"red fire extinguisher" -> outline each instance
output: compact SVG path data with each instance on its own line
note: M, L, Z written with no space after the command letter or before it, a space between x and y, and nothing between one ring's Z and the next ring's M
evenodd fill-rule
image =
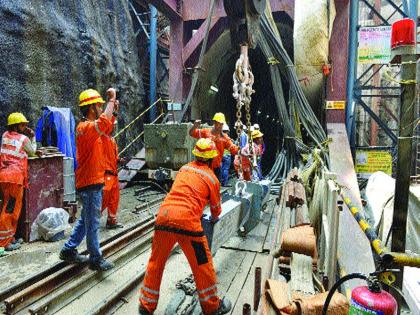
M398 305L394 297L390 294L382 289L378 276L381 272L375 272L367 276L357 273L346 275L334 284L327 297L323 308L322 315L326 315L330 301L334 293L339 287L343 283L349 280L359 278L367 281L367 286L360 286L353 289L351 295L349 315L369 314L376 315L396 315L398 310Z

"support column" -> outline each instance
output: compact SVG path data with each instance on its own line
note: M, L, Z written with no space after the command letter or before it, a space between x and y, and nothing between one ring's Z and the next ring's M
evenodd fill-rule
M401 99L400 120L398 144L398 155L396 175L393 220L392 227L392 240L391 251L396 252L405 252L407 218L408 208L409 193L412 158L411 160L413 128L415 117L415 99L416 61L416 56L413 49L413 54L409 55L403 55L401 58L401 81L409 81L409 84L402 84L401 89ZM396 286L402 290L403 272L403 268L401 268L401 272L397 274ZM397 301L399 296L397 293Z
M149 46L150 68L150 77L149 100L149 104L152 105L156 100L157 75L157 48L158 50L157 43L157 22L158 14L157 10L153 5L149 5L150 15L150 33ZM150 121L153 121L156 117L156 106L150 109L149 117L150 115Z
M350 0L350 12L349 41L348 66L347 88L346 95L347 93L346 112L346 126L347 132L349 139L350 145L353 151L355 144L355 107L353 93L355 81L357 73L357 66L358 30L359 4L359 0Z
M170 46L169 69L169 96L172 101L178 103L182 103L184 94L184 79L182 54L183 50L184 42L184 22L181 20L172 20L170 26L171 29L170 34Z
M346 86L348 67L347 62L348 58L348 44L347 40L349 32L349 26L348 22L349 16L349 0L336 0L335 3L337 13L334 21L329 48L329 55L332 66L332 72L327 81L327 101L341 101L346 100ZM345 111L335 109L333 110L327 110L326 115L326 121L329 123L345 123Z

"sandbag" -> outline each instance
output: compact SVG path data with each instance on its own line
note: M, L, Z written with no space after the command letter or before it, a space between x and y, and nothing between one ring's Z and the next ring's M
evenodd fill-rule
M293 252L309 256L313 258L317 258L316 240L313 227L307 225L303 225L287 229L287 230L282 233L280 249L283 251Z

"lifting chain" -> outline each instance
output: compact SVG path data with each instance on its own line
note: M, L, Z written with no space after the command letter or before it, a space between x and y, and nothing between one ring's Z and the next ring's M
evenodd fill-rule
M241 46L241 54L235 65L235 71L233 75L233 96L236 100L236 122L235 124L238 142L240 142L240 138L242 130L242 108L245 107L245 114L248 136L249 152L253 157L253 166L256 167L256 158L254 152L253 143L251 135L251 114L250 112L251 96L255 92L252 87L254 82L254 76L249 65L248 52L248 46ZM239 159L240 159L238 175L241 181L243 177L242 159L239 151L238 150Z

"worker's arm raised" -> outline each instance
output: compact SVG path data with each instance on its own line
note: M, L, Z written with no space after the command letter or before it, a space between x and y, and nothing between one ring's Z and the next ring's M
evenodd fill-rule
M104 112L105 116L110 120L112 119L114 111L114 107L118 109L119 105L119 103L116 99L116 90L113 88L109 88L106 93L108 98L108 100L106 108Z
M195 120L193 125L189 131L189 135L194 138L200 138L200 131L199 127L201 126L201 120Z

